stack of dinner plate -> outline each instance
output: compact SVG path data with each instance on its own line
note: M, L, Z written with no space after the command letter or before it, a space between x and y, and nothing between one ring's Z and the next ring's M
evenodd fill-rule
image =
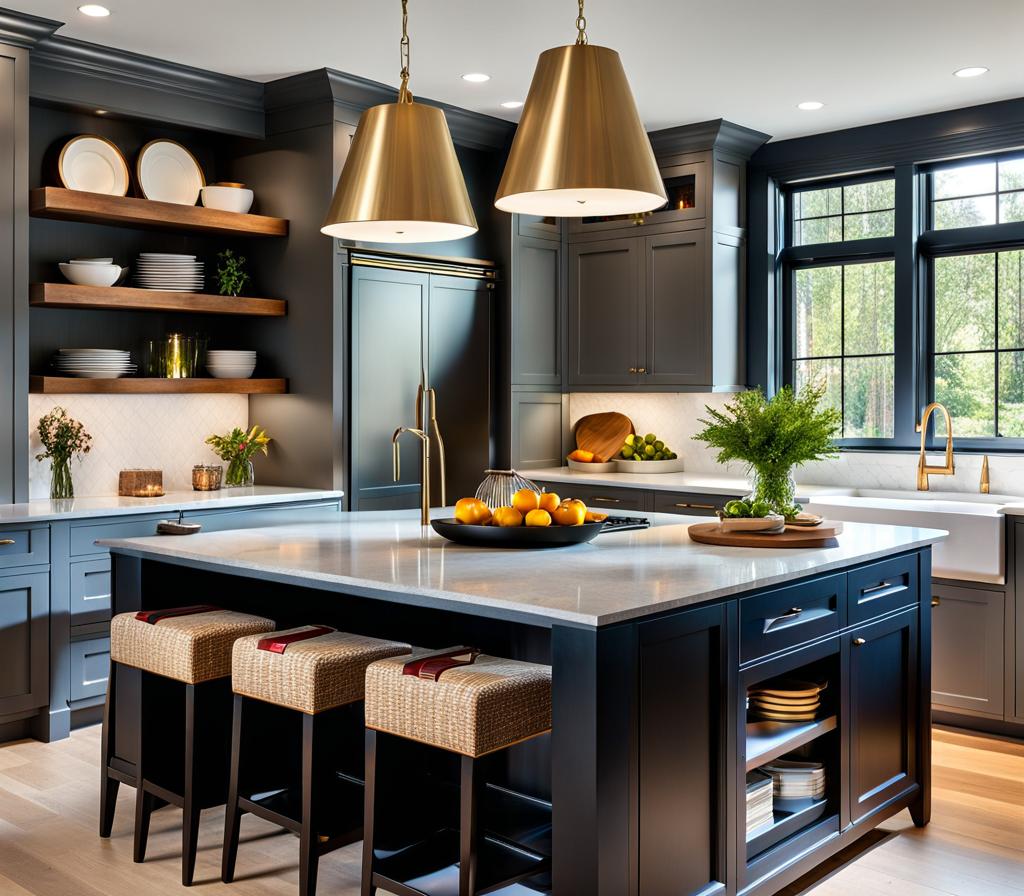
M118 378L136 373L136 365L132 364L130 352L126 351L105 349L60 349L54 357L53 364L60 375L94 379L107 378Z
M751 687L748 691L748 717L781 722L804 722L816 719L821 703L821 693L828 684L793 680L780 680Z
M207 354L206 366L211 375L216 378L237 379L242 379L251 377L256 365L257 356L255 351L220 350L209 350Z
M180 292L202 292L204 285L204 263L196 260L196 256L164 253L141 253L137 262L135 278L137 285L146 289Z
M823 799L825 795L825 771L822 762L779 759L760 767L759 770L771 776L773 781L773 800L775 808L781 811L797 811L815 801Z
M772 825L774 820L773 807L773 777L759 770L755 770L748 773L746 779L746 836L748 840L760 833Z

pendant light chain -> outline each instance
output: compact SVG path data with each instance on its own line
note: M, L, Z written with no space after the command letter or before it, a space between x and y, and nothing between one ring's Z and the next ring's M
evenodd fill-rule
M401 0L402 14L402 36L400 42L400 61L401 69L400 73L401 81L398 102L403 103L412 102L412 96L408 89L408 84L410 77L410 41L408 33L408 0Z
M578 32L576 43L578 45L585 45L589 42L586 32L587 21L584 12L584 0L578 0L578 15L576 21L576 25Z

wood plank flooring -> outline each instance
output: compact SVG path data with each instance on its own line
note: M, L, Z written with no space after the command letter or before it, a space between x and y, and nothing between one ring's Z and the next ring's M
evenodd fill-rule
M97 837L99 727L76 731L70 739L50 744L26 741L0 746L0 895L5 896L180 896L180 811L169 808L154 814L147 863L138 866L131 861L133 790L122 786L111 840ZM886 823L882 830L893 833L821 882L802 881L785 891L786 896L812 892L813 896L1024 896L1024 745L947 731L934 732L935 779L932 824L918 831L905 812ZM228 887L218 882L223 813L214 809L203 815L195 889L235 896L296 896L298 839L248 815L243 821L236 882ZM359 848L356 844L322 859L318 892L327 896L358 896Z

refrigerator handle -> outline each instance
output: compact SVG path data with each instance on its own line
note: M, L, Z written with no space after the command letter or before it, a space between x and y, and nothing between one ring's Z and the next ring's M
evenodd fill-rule
M416 428L425 431L423 425L423 408L424 388L422 380L417 388L414 417Z
M430 387L427 391L429 398L430 425L436 441L440 471L441 507L447 506L446 495L446 466L444 445L436 415L436 391Z

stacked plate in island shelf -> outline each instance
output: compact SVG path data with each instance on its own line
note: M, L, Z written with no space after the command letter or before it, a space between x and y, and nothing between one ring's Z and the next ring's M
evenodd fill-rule
M132 375L136 372L136 365L132 363L129 351L106 349L60 349L53 358L53 365L60 375L94 379L117 378Z
M135 281L140 288L176 292L202 292L204 285L204 263L197 260L195 255L188 255L164 253L141 253L136 264Z
M243 379L251 377L256 366L257 356L255 351L240 350L208 350L206 357L206 365L209 372L214 378L235 379Z
M827 686L827 682L819 683L786 679L766 683L749 688L747 704L749 717L768 721L785 722L801 722L812 721L817 718L821 705L821 693Z
M794 812L799 811L824 798L825 794L826 778L823 763L811 760L799 760L779 759L761 766L759 770L771 776L773 783L772 792L774 809L784 812Z
M773 777L759 770L753 770L746 775L746 838L749 840L773 825L774 818L773 797Z

